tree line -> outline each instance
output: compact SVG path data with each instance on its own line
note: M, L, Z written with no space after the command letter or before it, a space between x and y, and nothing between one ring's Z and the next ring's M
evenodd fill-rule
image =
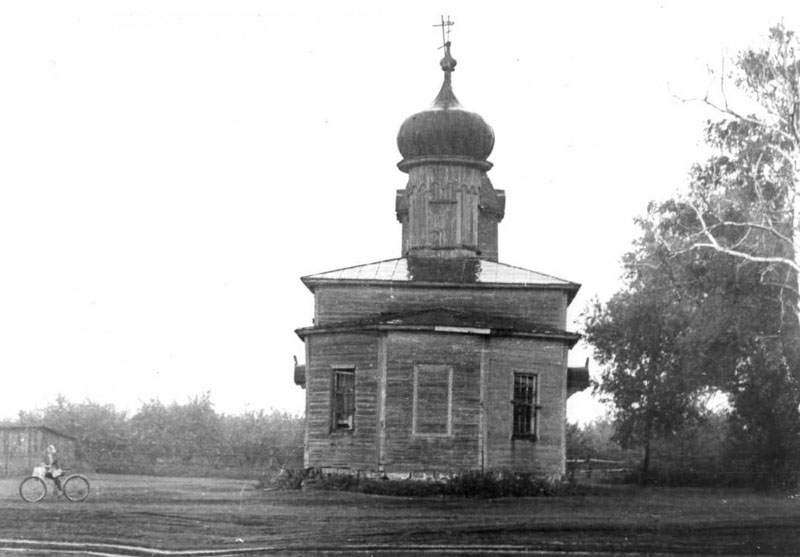
M615 438L623 447L640 449L642 478L648 480L654 448L668 439L688 435L721 415L708 410L709 397L725 398L724 426L725 442L719 446L728 466L744 467L755 484L765 487L796 486L800 472L800 340L797 233L800 216L800 45L794 33L780 25L771 29L765 45L741 52L730 69L714 75L720 91L698 99L720 115L707 121L704 137L712 156L690 168L687 188L674 198L649 204L646 214L637 220L641 232L622 261L623 287L607 301L594 301L585 313L585 335L603 369L594 387L614 408ZM734 97L744 108L733 107Z
M60 395L44 408L19 413L18 423L43 425L77 439L77 457L81 463L99 472L149 474L157 473L174 474L186 473L274 471L284 468L301 468L303 456L303 417L277 410L252 410L236 415L219 414L214 408L209 394L205 393L181 403L164 404L156 398L144 404L133 414L118 410L114 406L91 401L73 402Z

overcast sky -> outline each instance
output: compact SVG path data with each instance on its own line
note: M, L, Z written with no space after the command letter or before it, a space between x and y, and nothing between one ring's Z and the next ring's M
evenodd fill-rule
M779 21L798 28L797 2L250 2L157 1L151 2L10 2L0 5L0 374L0 419L52 402L58 392L75 402L88 399L132 411L151 399L182 402L207 390L220 413L273 407L301 413L305 393L292 383L293 355L303 358L303 347L293 329L312 324L313 300L299 276L400 256L400 228L394 216L395 190L406 185L394 139L404 118L429 106L441 85L439 16L453 18L454 90L464 107L485 117L497 134L489 178L508 195L506 216L500 227L500 260L584 284L569 313L576 320L592 296L608 297L618 285L619 261L636 232L632 222L649 200L663 198L682 187L690 164L704 155L699 142L707 110L675 98L701 96L711 87L707 71L748 44L761 43L769 27ZM570 419L584 419L597 409L585 396L571 400ZM577 348L572 361L580 364L589 351Z

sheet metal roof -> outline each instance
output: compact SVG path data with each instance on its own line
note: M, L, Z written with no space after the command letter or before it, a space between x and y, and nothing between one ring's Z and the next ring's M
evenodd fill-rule
M578 289L578 284L535 271L487 260L471 259L466 261L465 267L473 267L468 263L474 263L475 269L458 269L463 272L453 282L459 283L470 282L484 284L519 285L543 285ZM305 283L328 280L340 281L347 280L364 281L429 282L419 276L414 275L415 263L404 257L345 268L302 277ZM447 280L438 279L430 282L450 282ZM450 264L456 264L461 261L457 260ZM435 260L442 262L446 260Z

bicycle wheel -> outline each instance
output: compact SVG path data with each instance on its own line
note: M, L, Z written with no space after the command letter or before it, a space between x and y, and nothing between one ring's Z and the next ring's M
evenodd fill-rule
M22 481L19 487L20 496L27 502L36 502L41 500L46 494L47 489L45 483L42 479L35 476L31 476Z
M90 485L88 479L80 475L72 475L65 479L62 487L64 496L70 501L75 502L82 501L88 497L90 489Z

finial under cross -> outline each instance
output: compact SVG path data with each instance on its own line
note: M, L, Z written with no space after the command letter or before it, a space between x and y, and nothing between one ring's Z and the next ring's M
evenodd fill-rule
M450 20L450 15L445 22L444 15L442 15L440 24L434 24L433 27L442 27L442 36L443 44L441 48L448 46L450 42L450 29L455 23Z

